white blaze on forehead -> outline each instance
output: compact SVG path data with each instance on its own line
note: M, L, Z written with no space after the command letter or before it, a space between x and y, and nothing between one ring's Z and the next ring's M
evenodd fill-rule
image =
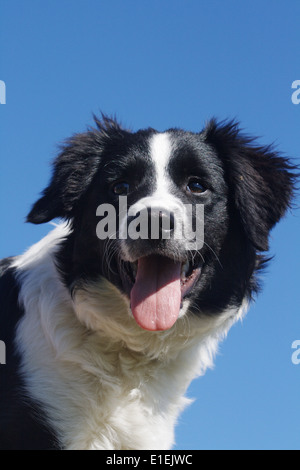
M170 133L165 132L154 134L150 140L150 156L154 164L155 170L155 184L152 193L135 204L133 209L140 209L140 205L142 204L147 207L165 209L173 212L179 222L185 213L182 202L180 199L172 194L172 187L174 184L168 171L168 166L174 150L174 145Z
M150 154L155 166L156 170L156 193L164 193L168 192L169 182L167 171L167 167L172 154L172 144L170 136L168 133L159 133L161 134L156 134L151 138L150 145Z

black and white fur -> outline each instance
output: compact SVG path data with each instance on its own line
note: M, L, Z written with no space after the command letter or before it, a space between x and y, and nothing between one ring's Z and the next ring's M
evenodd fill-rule
M7 347L7 364L0 366L0 449L170 449L174 443L174 427L179 414L189 402L184 394L191 381L211 367L218 344L233 324L243 316L253 295L258 289L257 274L266 261L261 253L267 251L269 232L284 214L292 200L295 167L269 147L260 147L243 135L235 123L216 123L213 119L200 134L174 129L161 133L151 129L134 133L122 128L114 121L104 117L102 121L96 120L97 128L74 136L65 143L55 163L52 180L29 214L28 221L35 224L48 222L56 218L65 219L51 233L21 256L4 260L0 264L1 339ZM177 203L205 204L205 244L199 253L184 252L184 247L172 240L156 243L118 240L100 241L96 235L96 208L103 203L118 204L112 188L119 181L127 181L129 205L147 204L169 209ZM183 296L179 317L174 326L167 331L146 331L137 324L131 313L129 296L134 280L134 264L144 254L178 259L192 271L201 265L201 276ZM203 191L196 195L188 189L191 177L202 183Z

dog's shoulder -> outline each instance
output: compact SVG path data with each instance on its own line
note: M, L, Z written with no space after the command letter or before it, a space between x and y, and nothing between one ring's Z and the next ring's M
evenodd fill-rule
M0 339L5 346L5 353L6 358L5 363L0 365L0 450L11 450L33 448L45 449L50 448L56 448L55 438L49 428L44 425L45 417L38 404L33 402L27 395L25 389L21 371L21 364L22 360L16 339L16 333L17 325L24 315L24 310L19 301L20 287L17 275L17 270L14 266L15 258L11 257L0 261Z
M0 260L0 279L3 276L10 267L14 259L14 257L9 257Z

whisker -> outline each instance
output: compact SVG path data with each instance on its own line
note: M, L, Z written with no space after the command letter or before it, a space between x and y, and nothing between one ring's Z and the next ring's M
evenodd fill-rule
M224 269L224 268L219 258L215 252L211 247L211 246L204 241L204 243L211 251L215 257L219 264L222 269Z

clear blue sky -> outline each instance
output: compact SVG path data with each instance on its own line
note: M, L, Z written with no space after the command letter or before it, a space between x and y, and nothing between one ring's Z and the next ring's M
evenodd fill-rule
M198 131L211 116L237 118L248 132L259 136L262 143L274 142L283 153L300 159L300 105L291 104L292 82L300 79L299 55L300 51L300 0L148 0L0 0L0 79L5 81L7 89L7 105L0 105L0 202L1 208L0 257L20 253L49 230L49 226L36 227L24 223L25 215L50 177L49 163L56 154L56 145L66 137L92 123L91 113L101 110L109 114L116 114L123 123L135 129L151 126L161 130L176 126ZM292 342L300 338L299 236L300 213L300 209L293 211L272 233L271 253L277 255L265 274L265 288L243 323L234 327L226 341L221 345L215 369L193 383L188 394L197 400L180 418L176 433L176 449L300 449L300 366L291 364Z

